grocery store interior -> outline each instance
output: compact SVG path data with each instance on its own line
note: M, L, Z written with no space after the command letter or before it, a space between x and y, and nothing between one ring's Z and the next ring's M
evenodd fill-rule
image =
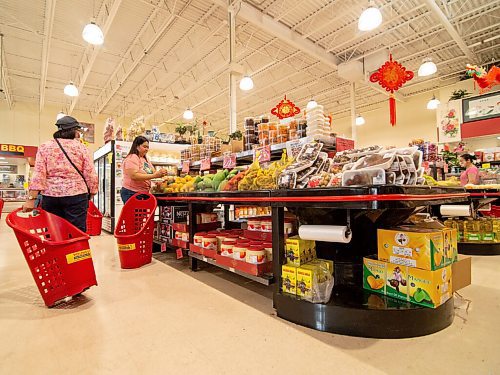
M494 374L500 370L498 352L500 287L497 282L500 265L500 2L489 0L0 0L0 337L0 361L3 373L108 373L253 374L267 370L293 374L327 371L379 374L436 372ZM53 138L57 121L74 116L83 130L81 138L96 173L99 189L89 202L85 234L44 211L21 212L36 189L30 188L36 166L43 162L37 150ZM121 195L130 172L123 167L137 136L144 136L149 146L147 160L161 176L125 203Z

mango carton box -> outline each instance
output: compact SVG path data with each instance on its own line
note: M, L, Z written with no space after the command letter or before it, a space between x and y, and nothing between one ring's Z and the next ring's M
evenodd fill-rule
M316 250L315 241L308 240L304 240L297 236L287 238L285 245L285 253L288 264L292 264L298 266L300 266L316 258Z
M332 275L331 266L334 264L327 261L317 259L313 261L303 265L297 268L297 296L311 301L320 298L322 288L326 288L327 283L332 281Z
M390 296L402 300L426 307L435 308L445 303L448 299L452 297L452 269L451 265L433 271L392 264L387 262L368 257L363 258L363 288L370 291Z
M445 259L445 265L449 265L458 260L458 239L457 230L454 228L443 228L442 233L443 231L443 255Z
M282 291L283 293L287 293L295 295L297 290L297 267L293 265L282 265Z
M408 227L389 230L383 229L378 229L378 259L398 265L413 267L429 270L435 270L444 267L452 262L444 257L444 240L443 231L439 229L431 229Z

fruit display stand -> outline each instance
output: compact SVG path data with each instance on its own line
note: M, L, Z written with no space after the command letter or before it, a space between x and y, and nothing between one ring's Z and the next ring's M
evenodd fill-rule
M500 255L500 242L491 242L480 241L476 242L458 242L458 253L465 255L472 255L483 256ZM500 199L500 192L498 188L476 187L467 190L474 210L477 210L485 205L490 204Z
M190 218L214 204L267 205L272 207L273 270L275 285L273 303L279 317L292 322L318 330L361 337L394 338L416 337L436 332L450 325L454 317L453 298L436 309L425 308L362 290L362 257L376 253L376 231L378 227L398 225L412 213L416 207L466 202L469 196L462 188L435 188L407 186L384 185L360 187L213 193L189 193L172 196L158 196L159 205L175 202L188 203ZM347 244L318 243L318 255L332 259L335 265L335 284L330 301L326 304L314 304L281 292L281 266L285 263L284 244L284 207L296 214L302 224L345 224L348 216L353 234L352 241ZM190 252L191 269L196 270L198 261L203 261L236 273L233 267L217 263L215 254L211 257L195 252ZM194 224L190 229L190 239L197 230Z

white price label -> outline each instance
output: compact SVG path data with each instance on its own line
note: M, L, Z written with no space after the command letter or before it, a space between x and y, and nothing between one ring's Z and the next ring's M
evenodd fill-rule
M234 272L235 272L235 269L231 267L230 266L229 271Z

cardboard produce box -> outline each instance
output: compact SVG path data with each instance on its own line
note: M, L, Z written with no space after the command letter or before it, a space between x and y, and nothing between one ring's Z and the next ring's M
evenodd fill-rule
M377 234L378 240L378 259L395 264L405 266L414 267L427 270L436 270L449 265L456 259L457 249L456 230L451 228L433 229L422 228L411 226L388 230L386 229L379 229Z
M283 293L287 293L295 295L297 290L296 288L297 284L297 267L293 265L282 265L282 291Z
M459 254L457 262L452 264L452 282L453 292L457 291L471 284L471 257Z
M370 291L390 296L402 300L426 307L435 308L443 304L453 295L452 274L452 266L450 265L434 271L415 268L394 264L368 257L363 258L363 288Z

